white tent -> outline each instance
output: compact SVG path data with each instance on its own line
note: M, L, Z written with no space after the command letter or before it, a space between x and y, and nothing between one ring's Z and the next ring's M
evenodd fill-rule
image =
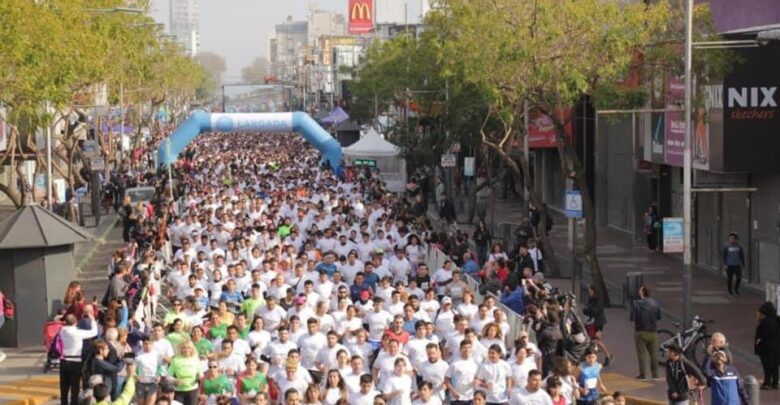
M389 191L398 192L402 191L405 187L406 175L406 163L401 154L400 148L384 139L378 132L371 128L359 141L348 147L343 149L343 156L347 162L353 163L357 160L363 160L374 161Z

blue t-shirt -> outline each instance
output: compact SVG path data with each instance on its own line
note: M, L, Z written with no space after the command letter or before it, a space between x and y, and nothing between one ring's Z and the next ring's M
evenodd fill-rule
M580 398L582 399L580 400L596 402L599 398L598 381L600 375L600 371L602 367L600 363L595 363L590 367L586 362L580 363L580 373L578 378L578 382L581 387L588 389L588 393Z
M227 302L234 303L239 303L243 301L243 297L239 292L235 291L233 292L223 291L220 297L220 300L223 300Z

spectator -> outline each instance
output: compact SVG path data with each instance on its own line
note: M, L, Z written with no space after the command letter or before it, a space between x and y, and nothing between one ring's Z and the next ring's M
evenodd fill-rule
M631 308L630 319L634 323L635 331L635 342L637 353L639 368L639 372L638 379L646 379L646 372L648 360L651 375L654 380L658 378L657 365L658 367L657 352L658 343L657 340L657 326L656 322L661 319L660 308L655 300L651 298L649 289L645 286L641 286L638 290L639 299L634 301Z

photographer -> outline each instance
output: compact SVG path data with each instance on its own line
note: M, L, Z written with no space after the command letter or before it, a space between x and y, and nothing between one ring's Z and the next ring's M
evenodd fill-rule
M543 375L547 375L552 371L555 354L559 343L563 337L559 323L560 321L560 314L557 305L554 301L548 301L541 307L537 309L534 319L533 328L537 337L537 343L542 354L542 369Z

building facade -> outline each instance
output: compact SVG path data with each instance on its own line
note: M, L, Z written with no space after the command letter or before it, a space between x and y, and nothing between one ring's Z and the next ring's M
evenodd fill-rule
M200 10L199 0L170 0L169 26L170 34L176 37L177 41L190 56L194 56L198 53L200 46L199 28Z

